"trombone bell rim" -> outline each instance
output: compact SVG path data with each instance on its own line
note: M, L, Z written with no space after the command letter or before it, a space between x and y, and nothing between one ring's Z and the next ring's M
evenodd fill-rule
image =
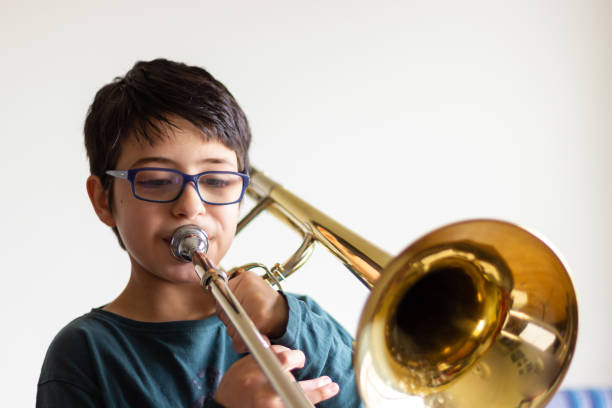
M365 401L377 401L381 406L386 398L397 400L399 394L419 395L426 406L515 407L529 401L532 406L543 406L554 394L566 372L576 344L578 318L576 297L567 271L562 262L543 240L525 229L504 221L482 219L458 222L439 228L416 241L390 262L375 285L361 316L356 342L355 363L358 386ZM435 299L424 307L436 308L436 301L449 302L445 310L466 309L475 311L467 314L460 311L442 322L428 322L434 314L427 310L401 310L408 305L415 309L418 305L403 299L414 297ZM453 287L464 295L463 305L453 303ZM466 328L464 332L451 336L447 326ZM420 327L425 327L427 335L414 338L413 333ZM397 347L398 339L409 339ZM531 339L528 333L540 333ZM423 288L427 288L425 293L418 293Z

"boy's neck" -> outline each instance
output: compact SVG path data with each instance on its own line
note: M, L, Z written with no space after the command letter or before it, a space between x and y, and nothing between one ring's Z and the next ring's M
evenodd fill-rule
M180 284L172 283L148 276L142 274L132 268L130 279L122 293L113 301L107 305L103 309L137 321L150 322L162 322L204 319L211 316L215 313L215 302L213 297L202 289L199 284Z

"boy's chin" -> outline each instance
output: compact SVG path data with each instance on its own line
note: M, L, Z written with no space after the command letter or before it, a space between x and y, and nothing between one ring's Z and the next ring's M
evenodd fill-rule
M160 262L155 265L148 265L137 264L136 270L138 275L142 276L144 279L148 275L152 278L154 277L168 283L181 284L192 284L199 285L200 281L192 263L181 263L173 259L170 259L166 262ZM134 273L134 268L132 270Z
M169 280L175 283L195 284L199 284L200 280L192 264L182 264L177 267L172 267L167 270L165 274Z

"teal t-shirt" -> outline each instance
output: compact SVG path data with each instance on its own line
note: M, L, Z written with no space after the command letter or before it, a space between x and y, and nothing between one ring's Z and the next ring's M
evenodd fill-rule
M215 316L202 320L153 323L134 321L100 309L94 310L74 320L61 330L52 342L47 352L38 384L36 407L220 407L212 399L221 378L231 365L243 356L234 352L231 341L222 322ZM307 357L305 367L293 372L298 381L327 375L340 385L340 393L329 400L319 403L318 407L362 407L357 393L352 365L352 337L315 302L308 297L286 294L289 307L289 318L286 333L272 343L303 351Z

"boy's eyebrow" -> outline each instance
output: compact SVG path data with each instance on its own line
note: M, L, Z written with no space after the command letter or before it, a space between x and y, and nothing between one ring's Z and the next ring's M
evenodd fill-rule
M130 167L131 168L151 162L161 163L169 165L176 166L178 163L171 159L164 157L145 157L139 159L133 163ZM235 164L229 160L224 158L212 157L202 159L197 164L206 164L210 163L215 164L227 164L231 165Z

